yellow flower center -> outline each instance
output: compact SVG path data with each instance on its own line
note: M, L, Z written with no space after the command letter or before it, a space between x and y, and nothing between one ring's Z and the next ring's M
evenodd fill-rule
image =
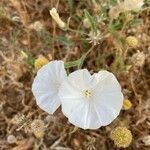
M86 98L90 98L92 96L92 92L90 90L86 90L85 89L84 94L86 97Z

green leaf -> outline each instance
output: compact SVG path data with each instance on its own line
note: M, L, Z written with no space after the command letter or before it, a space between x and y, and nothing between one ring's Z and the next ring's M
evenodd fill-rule
M101 4L100 1L101 0L95 0L96 3Z
M32 68L34 65L35 59L32 54L29 50L22 50L23 52L27 54L27 58L24 59L25 61L29 67L30 68Z
M68 5L70 12L71 13L72 13L74 2L73 0L68 0Z
M84 10L85 16L89 21L91 26L92 31L95 33L97 33L96 21L95 21L94 17L90 15L90 13L86 10Z
M85 60L88 53L85 53L80 59L78 66L78 69L81 69L83 65L84 61Z
M117 5L117 0L109 0L109 4L113 6Z
M65 39L67 38L63 36L58 36L54 38L54 40L58 40L59 41L64 45L69 46L73 45L73 42L69 40Z
M150 6L150 0L145 0L145 3Z
M67 69L73 67L78 66L81 60L79 59L75 61L66 62L65 65L66 70Z
M134 26L135 26L139 25L143 23L143 20L141 19L132 19L134 20L130 21L129 25Z

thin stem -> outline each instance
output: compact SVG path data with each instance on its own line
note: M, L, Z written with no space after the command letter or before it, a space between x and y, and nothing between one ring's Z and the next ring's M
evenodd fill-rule
M93 45L81 58L80 57L81 61L78 66L78 69L81 69L83 65L84 61L89 53L92 51L95 45Z

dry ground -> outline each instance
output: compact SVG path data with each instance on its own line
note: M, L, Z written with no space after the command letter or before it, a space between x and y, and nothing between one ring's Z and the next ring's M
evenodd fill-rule
M71 61L79 59L91 46L85 39L88 38L77 32L63 31L52 21L48 11L57 4L58 10L64 20L71 16L70 26L74 29L80 29L83 25L81 19L84 16L82 12L85 8L92 12L92 8L91 3L84 0L80 1L76 0L55 0L4 0L0 0L0 150L28 150L32 149L37 150L53 149L60 150L86 150L90 149L101 150L109 150L120 149L115 147L109 136L112 129L122 123L126 125L131 131L133 135L133 139L131 144L126 150L149 150L150 146L146 146L142 140L145 136L150 135L150 49L150 11L147 9L141 12L137 17L143 20L143 23L135 26L126 27L122 32L118 31L118 33L125 37L129 35L133 35L139 39L137 48L130 48L122 64L118 50L121 46L109 31L107 36L100 41L100 44L96 45L92 51L87 57L84 62L83 67L88 68L92 73L102 69L106 69L112 71L117 77L122 86L125 97L131 100L133 105L131 109L126 111L122 110L120 115L114 122L107 126L96 130L85 130L79 129L74 133L70 134L74 127L74 126L68 123L67 120L59 110L52 116L39 109L35 102L31 89L32 82L36 73L36 71L32 65L33 63L33 59L38 57L41 54L50 60L51 59L60 59L66 61ZM37 139L28 129L24 128L19 129L18 125L14 123L14 118L20 114L25 115L26 119L31 121L38 118L45 120L45 118L49 119L44 137L43 139ZM20 53L22 50L32 54L31 59L27 62L21 59ZM44 30L39 33L33 26L36 21L40 21L43 25ZM15 136L17 140L16 144L9 144L7 138L10 134ZM107 30L106 25L101 23L101 30L105 33ZM135 58L138 55L140 55L136 61ZM73 68L69 70L72 71L77 68ZM88 33L88 28L84 31Z

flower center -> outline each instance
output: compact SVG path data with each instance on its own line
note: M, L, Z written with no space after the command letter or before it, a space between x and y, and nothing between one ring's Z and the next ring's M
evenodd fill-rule
M92 96L92 92L89 90L85 90L84 93L86 97L86 98L90 98Z

